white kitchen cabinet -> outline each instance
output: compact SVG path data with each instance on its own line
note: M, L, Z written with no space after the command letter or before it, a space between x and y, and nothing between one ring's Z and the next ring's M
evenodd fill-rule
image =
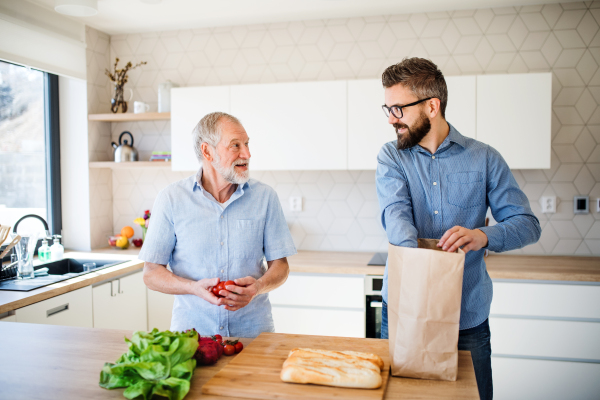
M92 288L93 298L93 327L98 328L133 330L147 330L148 325L147 310L146 287L142 278L143 274L141 271L117 278L97 285Z
M210 87L195 87L175 88L171 89L171 133L172 171L197 171L201 165L195 156L192 132L197 124L206 114L217 111L230 113L230 86L212 86Z
M157 328L162 331L165 330L170 330L173 306L174 302L174 295L167 294L147 289L148 313L148 329L150 332L153 328Z
M550 169L551 141L551 117L552 113L551 104L552 100L551 91L552 77L551 73L529 73L527 74L481 75L477 76L477 140L490 145L500 152L511 169Z
M85 327L93 328L92 309L92 289L89 285L82 288L29 305L15 310L16 322L57 325Z
M305 82L241 85L231 86L231 114L240 119L250 138L250 150L252 155L251 170L347 170L347 104L346 81L331 81L329 82Z
M445 115L447 121L464 136L477 139L477 115L476 111L477 107L477 76L468 76L449 76L445 77L448 91L448 100Z
M298 273L291 273L285 283L279 288L269 293L269 298L272 305L272 311L276 332L317 335L352 337L365 337L365 306L364 275L356 275L312 274Z

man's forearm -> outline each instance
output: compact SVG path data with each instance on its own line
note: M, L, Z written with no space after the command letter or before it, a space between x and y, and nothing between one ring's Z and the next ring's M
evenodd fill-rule
M163 265L145 262L143 272L143 280L147 287L152 290L168 294L194 294L192 286L195 282L190 280L177 276L170 271Z
M286 281L289 274L289 266L286 258L282 258L268 262L268 269L266 273L258 280L260 289L259 290L259 294L267 293L275 289L280 286Z

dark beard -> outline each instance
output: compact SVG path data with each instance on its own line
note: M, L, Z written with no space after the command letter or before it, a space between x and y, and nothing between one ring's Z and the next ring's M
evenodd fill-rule
M406 124L398 123L393 124L398 138L397 141L397 149L402 150L411 148L420 143L423 138L428 134L431 128L431 124L430 121L424 113L422 112L419 119L412 127L408 127ZM401 128L408 128L408 131L404 134L399 134L397 130Z

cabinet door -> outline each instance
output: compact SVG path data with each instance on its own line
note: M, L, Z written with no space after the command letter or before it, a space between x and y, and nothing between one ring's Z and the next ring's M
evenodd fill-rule
M477 140L481 141L492 146L501 153L511 169L545 169L550 168L551 144L551 85L552 81L551 73L531 73L527 74L487 75L477 76Z
M322 308L296 307L273 305L272 312L275 328L275 332L280 333L300 334L330 336L351 337L365 338L365 311L360 309Z
M172 88L171 93L172 110L171 113L171 136L172 170L177 171L198 171L200 164L195 155L192 132L196 125L206 114L217 111L229 113L230 109L229 90L229 86L216 86L214 87L200 87Z
M147 288L148 310L148 329L150 332L153 328L157 328L162 331L165 330L170 330L174 299L174 295L166 294L148 289Z
M128 330L147 330L147 310L146 287L142 279L142 271L137 273L116 279L97 286L93 287L93 319L95 328L119 329Z
M448 100L445 114L446 120L451 124L464 136L476 139L477 118L476 111L476 92L477 76L449 76L445 78L448 91Z
M385 103L384 90L380 79L360 80L348 81L348 170L375 170L377 166L377 156L382 146L389 141L395 141L397 137L392 126L388 123L388 119L385 115L381 106Z
M240 119L250 138L250 150L252 155L251 170L340 170L347 169L347 124L346 81L334 81L330 82L311 82L241 85L231 86L231 113Z
M92 312L92 288L88 286L21 308L15 311L16 322L57 325L85 327L93 327Z

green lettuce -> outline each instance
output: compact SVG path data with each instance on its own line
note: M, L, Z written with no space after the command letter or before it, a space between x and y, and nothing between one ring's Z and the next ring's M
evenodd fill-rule
M198 335L196 331L189 331L184 333L167 331L159 332L156 328L151 332L136 331L130 340L125 338L129 350L114 363L105 363L100 374L100 386L107 389L126 388L123 395L130 400L142 396L144 400L149 400L155 395L166 397L170 400L182 400L189 391L191 378L196 365L196 360L192 358L198 348Z

